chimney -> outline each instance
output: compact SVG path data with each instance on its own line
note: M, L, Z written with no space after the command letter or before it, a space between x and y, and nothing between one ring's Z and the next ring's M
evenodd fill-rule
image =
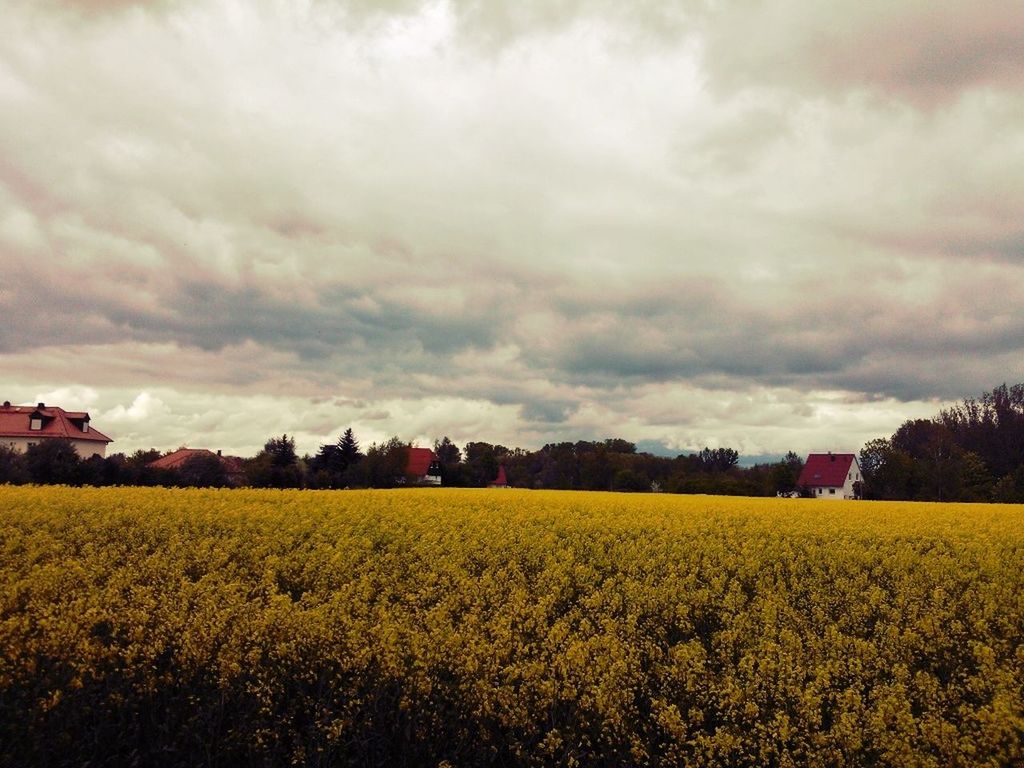
M39 402L37 407L39 408L37 409L43 409L45 408L45 404L43 402Z
M222 451L223 450L219 449L217 451L217 456L219 457L222 455Z
M6 399L3 404L3 407L8 408L12 405L11 404L10 401L6 401Z
M830 451L828 453L830 461L835 462L836 458L834 454Z

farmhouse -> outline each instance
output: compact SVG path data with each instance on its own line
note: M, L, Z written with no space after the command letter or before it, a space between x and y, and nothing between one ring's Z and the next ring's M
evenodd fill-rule
M156 469L179 470L189 459L199 456L206 456L215 457L220 463L224 470L225 476L230 484L234 486L244 485L245 475L242 459L231 456L224 457L219 449L215 454L212 450L182 447L149 463L148 466Z
M837 454L829 452L824 454L809 454L798 481L798 487L808 489L817 498L842 500L860 498L862 478L858 462L854 454Z
M91 427L89 414L85 412L70 412L55 406L47 406L41 402L34 406L15 406L6 400L0 408L0 445L22 452L40 442L56 439L68 439L82 459L105 455L106 447L113 440Z
M430 449L410 447L408 453L407 464L405 473L410 483L441 486L441 467L434 452Z

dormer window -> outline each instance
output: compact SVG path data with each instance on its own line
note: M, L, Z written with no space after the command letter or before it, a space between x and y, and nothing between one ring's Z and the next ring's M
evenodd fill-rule
M30 420L30 430L37 431L42 429L42 417L31 417Z

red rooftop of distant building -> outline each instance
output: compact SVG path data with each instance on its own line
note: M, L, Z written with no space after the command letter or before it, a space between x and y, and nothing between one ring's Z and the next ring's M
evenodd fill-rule
M43 403L33 406L15 406L5 401L0 407L0 436L6 437L29 438L41 437L52 438L63 438L76 440L109 443L113 440L90 426L89 414L85 412L70 412L55 406L47 406ZM36 419L39 429L31 428Z
M805 487L842 487L846 483L851 466L855 458L854 454L844 454L827 453L823 454L809 454L798 481L798 486Z
M228 471L237 471L241 470L240 460L234 457L226 457L207 449L197 449L182 447L149 463L150 467L161 469L178 469L188 460L196 456L213 456L219 459Z
M432 450L427 448L410 448L406 468L406 474L415 477L423 477L427 475L431 465L436 460L436 456Z

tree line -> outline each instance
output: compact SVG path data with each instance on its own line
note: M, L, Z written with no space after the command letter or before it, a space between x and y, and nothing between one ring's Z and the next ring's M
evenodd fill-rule
M321 445L315 455L298 456L293 436L271 437L254 457L234 461L205 452L191 457L174 470L151 466L162 454L154 449L81 460L70 442L58 439L41 441L23 453L0 447L0 483L225 487L235 485L263 488L307 488L311 489L388 488L413 483L418 479L406 475L410 444L394 436L363 451L351 428L345 430L336 442ZM443 485L455 487L485 487L495 482L502 467L509 485L522 488L669 492L732 495L768 495L795 489L803 461L791 452L779 463L739 467L739 452L730 448L716 448L670 458L638 451L635 444L623 439L550 443L535 451L472 440L460 448L446 435L433 443Z
M623 439L550 443L535 451L472 440L460 448L447 435L433 442L444 486L484 487L494 482L503 467L508 485L525 488L762 496L807 492L797 486L804 460L792 451L779 461L740 467L738 452L731 448L709 448L671 458L638 451L635 444ZM298 456L292 436L271 437L256 456L232 463L210 453L194 455L174 470L150 466L162 454L153 450L81 460L68 440L42 440L22 454L0 446L0 483L94 485L233 486L324 489L396 487L417 480L405 475L410 445L396 436L363 450L350 427L334 442L323 444L314 455ZM1001 385L977 398L967 398L930 419L907 420L891 436L870 440L859 453L865 499L1024 503L1024 384Z
M865 481L865 498L897 500L1024 503L1024 383L1008 386L1004 383L976 398L966 398L950 408L941 410L933 419L906 420L890 437L870 440L860 452L860 462Z

